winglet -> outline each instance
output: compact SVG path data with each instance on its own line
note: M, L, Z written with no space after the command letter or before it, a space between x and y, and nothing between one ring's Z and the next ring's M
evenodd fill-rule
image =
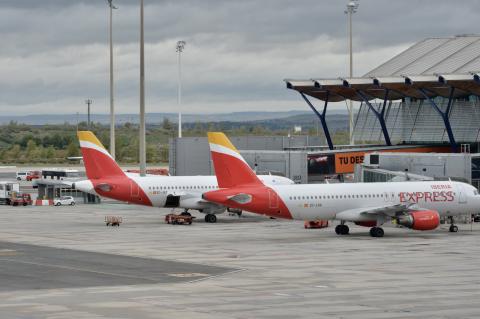
M229 188L241 185L254 184L263 185L254 172L249 166L235 147L224 133L220 132L208 132L208 139L210 147L211 155L219 187L222 188Z

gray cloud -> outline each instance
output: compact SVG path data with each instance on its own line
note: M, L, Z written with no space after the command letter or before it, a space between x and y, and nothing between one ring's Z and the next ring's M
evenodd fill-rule
M192 112L236 111L240 109L305 109L305 105L294 92L285 89L282 78L338 77L347 73L345 1L312 0L294 1L289 0L199 1L190 0L168 1L145 0L145 27L146 47L147 109L154 111L174 111L176 95L176 64L175 41L184 39L188 42L183 56L184 95L185 109ZM0 111L5 112L13 109L15 113L74 112L83 107L84 98L91 97L95 99L95 111L108 112L108 51L107 40L108 12L106 0L68 0L2 0L0 4L0 34L2 41L0 48ZM446 0L396 1L360 0L360 9L354 16L355 74L361 75L424 37L444 36L475 32L475 13L480 10L480 3L476 1L451 2ZM134 112L138 107L138 55L139 21L138 0L117 0L114 21L116 102L119 112Z

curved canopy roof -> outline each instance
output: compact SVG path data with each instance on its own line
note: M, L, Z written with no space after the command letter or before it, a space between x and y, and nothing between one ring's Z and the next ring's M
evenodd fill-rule
M413 45L401 53L359 78L318 79L298 80L285 80L287 87L321 100L328 100L332 102L336 102L348 99L359 101L364 101L357 91L362 92L366 99L384 98L388 88L388 100L396 100L406 97L422 99L426 97L419 91L421 90L430 97L440 96L449 97L451 92L451 87L455 88L453 97L462 97L470 95L480 95L480 84L479 80L480 68L480 35L462 35L453 37L439 38L427 38Z
M453 87L454 89L454 98L466 97L470 95L480 95L480 74L474 73L467 74L419 75L409 75L390 77L373 77L351 78L327 79L294 80L286 79L285 81L288 88L324 101L336 102L348 99L358 101L363 101L362 95L369 100L378 99L397 100L406 97L423 99L424 97L421 90L430 97L442 96L443 97L449 97Z

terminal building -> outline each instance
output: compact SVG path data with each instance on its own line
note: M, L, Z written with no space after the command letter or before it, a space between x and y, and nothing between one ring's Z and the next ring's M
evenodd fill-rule
M468 172L459 177L467 180L478 187L480 116L479 102L480 90L480 37L472 34L452 37L424 39L362 76L353 78L317 78L293 80L285 80L287 88L297 92L321 123L324 135L320 140L316 137L295 137L293 144L288 142L289 138L259 137L256 143L249 143L252 137L236 138L233 142L245 157L248 163L258 171L266 172L271 171L284 175L300 183L317 182L332 176L338 176L340 180L354 172L356 166L362 166L365 156L372 153L396 153L380 156L380 158L397 163L397 166L363 167L365 173L358 181L372 181L385 178L374 175L382 170L396 172L390 177L445 178L453 171L444 170L442 175L439 170L411 171L398 176L398 172L406 172L408 159L412 157L422 161L435 163L440 153L445 162L464 163ZM170 169L174 175L213 174L206 138L188 139L183 138L171 140ZM328 126L328 103L351 100L361 103L354 119L354 132L355 146L339 146L333 144ZM195 157L186 157L185 149L191 149Z

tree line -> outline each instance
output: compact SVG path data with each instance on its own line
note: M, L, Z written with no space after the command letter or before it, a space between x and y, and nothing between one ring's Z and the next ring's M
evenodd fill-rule
M82 122L77 125L66 123L59 125L27 125L14 122L4 125L0 125L0 164L33 164L37 163L64 164L70 161L66 158L81 156L80 148L76 134L77 130L85 130L89 129L86 122ZM206 136L207 131L222 131L232 136L259 135L285 135L290 134L290 130L273 128L269 125L262 125L246 122L241 123L233 122L209 122L205 123L186 123L183 127L183 136ZM166 118L160 124L147 124L146 129L146 148L147 162L151 164L164 163L168 162L169 139L177 136L177 125ZM131 123L116 125L116 160L122 164L139 163L139 146L138 142L139 128L137 124ZM108 151L109 148L109 126L98 123L91 123L90 130L92 130L103 144ZM336 131L333 137L335 143L340 144L348 142L348 133L341 131ZM323 134L312 126L303 132L295 134L313 135Z

